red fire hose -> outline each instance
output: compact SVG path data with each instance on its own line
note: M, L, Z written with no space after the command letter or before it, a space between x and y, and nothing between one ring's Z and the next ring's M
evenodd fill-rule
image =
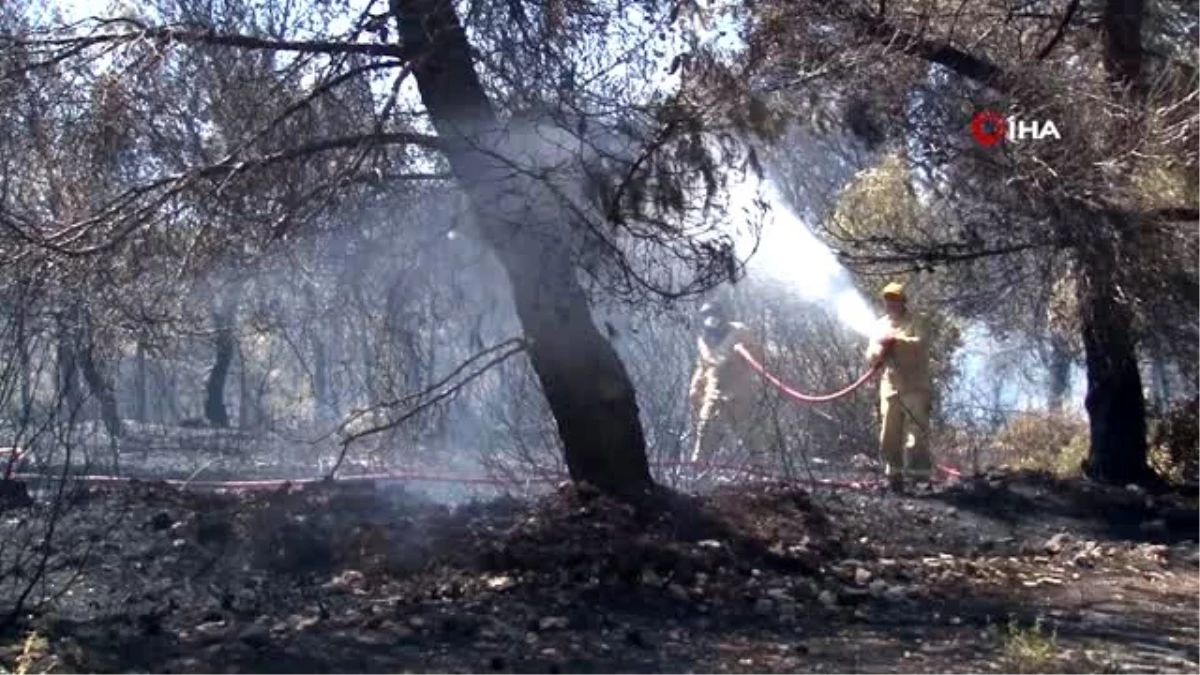
M848 395L866 383L880 368L880 364L875 364L855 381L842 389L829 394L821 395L815 395L805 394L790 387L769 372L756 360L749 353L742 345L738 344L734 348L735 352L740 356L761 376L785 394L799 401L812 403L833 401Z
M812 403L832 401L847 396L864 384L881 369L882 362L876 363L851 384L833 393L822 395L811 395L800 392L789 386L765 369L740 343L734 346L735 352L745 360L758 374L777 388L786 395L798 401ZM951 477L956 478L961 476L961 471L946 465L939 464L935 467L941 472Z

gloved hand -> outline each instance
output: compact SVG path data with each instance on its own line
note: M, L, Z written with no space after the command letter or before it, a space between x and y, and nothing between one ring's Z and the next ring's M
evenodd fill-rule
M880 342L883 354L887 354L891 352L896 342L896 337L892 333L881 338Z

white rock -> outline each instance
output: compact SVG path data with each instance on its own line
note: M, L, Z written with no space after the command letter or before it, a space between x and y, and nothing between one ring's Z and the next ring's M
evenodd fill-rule
M489 589L496 590L505 590L514 586L515 582L510 576L497 576L495 577L486 578L485 584Z

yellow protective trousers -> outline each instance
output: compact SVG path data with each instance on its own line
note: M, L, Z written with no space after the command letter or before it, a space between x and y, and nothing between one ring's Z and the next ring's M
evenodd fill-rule
M723 387L716 377L702 379L695 404L693 421L694 434L691 461L712 460L721 448L731 449L739 445L751 451L758 450L753 441L758 434L756 427L756 391L752 388L743 386Z
M880 446L886 474L891 479L927 480L933 475L933 462L928 443L928 432L930 420L931 397L928 391L897 393L881 397L881 424Z

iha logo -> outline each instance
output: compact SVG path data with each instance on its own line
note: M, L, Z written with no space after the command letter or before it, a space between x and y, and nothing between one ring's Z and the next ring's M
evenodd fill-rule
M985 110L976 114L970 124L971 133L982 147L992 147L1003 141L1043 140L1049 138L1061 141L1061 136L1053 120L1030 120L1020 119L1012 116L1006 117L997 112Z

